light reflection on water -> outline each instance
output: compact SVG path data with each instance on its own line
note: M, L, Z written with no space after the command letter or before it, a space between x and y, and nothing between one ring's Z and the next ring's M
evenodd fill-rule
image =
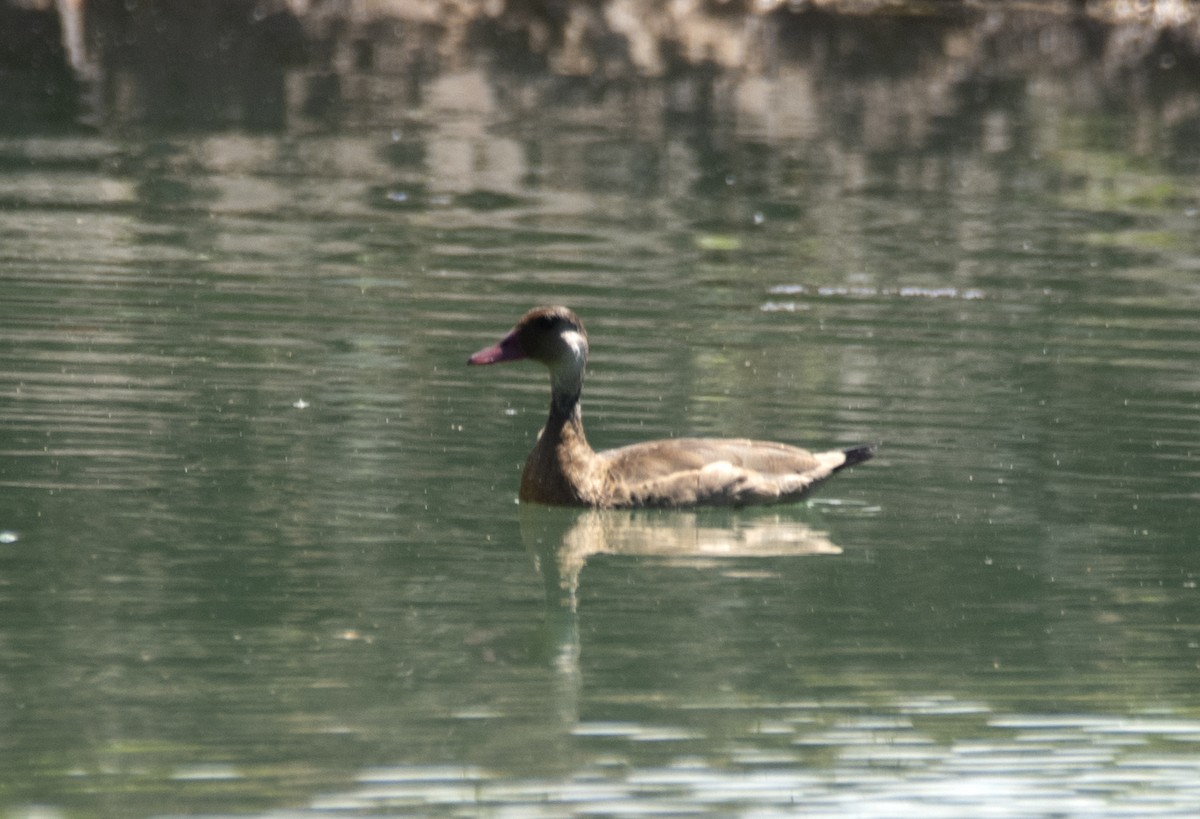
M805 816L985 816L1028 817L1181 816L1192 810L1200 797L1200 760L1154 751L1154 744L1176 740L1195 742L1200 736L1200 722L1139 718L1096 718L1085 715L992 717L976 704L943 700L913 708L896 705L897 716L881 716L877 705L783 703L758 713L748 734L724 738L724 765L713 766L701 755L689 754L690 745L701 744L711 754L711 744L687 727L630 723L580 723L573 732L583 742L601 746L612 754L564 779L497 777L478 767L413 766L373 769L359 774L357 788L317 797L299 816L339 815L343 812L425 812L438 815L466 810L502 813L515 809L526 816L688 814L698 811L723 814L792 815L801 805ZM677 761L664 766L633 766L619 749L647 743L673 745ZM995 736L957 742L942 739L941 716L950 729L965 715L984 721Z

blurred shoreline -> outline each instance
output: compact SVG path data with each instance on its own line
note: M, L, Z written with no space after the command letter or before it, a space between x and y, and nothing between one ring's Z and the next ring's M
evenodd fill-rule
M385 78L415 108L432 78L469 69L482 72L496 99L523 107L637 94L664 115L720 123L757 95L782 116L811 117L825 95L859 96L864 115L905 121L900 127L934 133L938 122L970 96L1026 94L1031 86L1049 82L1076 100L1133 107L1192 134L1200 117L1200 6L1178 0L1139 3L1056 0L1023 3L842 0L647 3L634 0L541 4L522 0L370 0L334 3L232 0L202 4L174 0L136 5L120 0L9 0L0 4L0 107L8 113L0 132L139 126L178 128L240 127L265 131L336 124L358 96L374 93L361 77Z

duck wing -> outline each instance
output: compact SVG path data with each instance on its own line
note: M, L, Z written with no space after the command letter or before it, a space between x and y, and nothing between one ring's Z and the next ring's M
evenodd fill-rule
M712 439L690 438L649 442L598 453L605 477L604 494L612 506L647 507L734 506L775 503L798 500L814 486L841 468L871 458L873 447L861 447L817 453L784 444L744 439Z

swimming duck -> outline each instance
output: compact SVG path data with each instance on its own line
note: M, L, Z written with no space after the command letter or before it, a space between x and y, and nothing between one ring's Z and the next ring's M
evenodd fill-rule
M589 346L582 321L565 306L532 308L501 341L470 356L468 364L483 365L527 359L542 363L550 370L551 398L549 417L524 465L519 492L520 501L553 505L603 508L736 506L798 501L835 472L872 458L875 447L868 445L816 453L785 444L742 439L678 438L640 443L596 453L587 442L582 423L580 399Z

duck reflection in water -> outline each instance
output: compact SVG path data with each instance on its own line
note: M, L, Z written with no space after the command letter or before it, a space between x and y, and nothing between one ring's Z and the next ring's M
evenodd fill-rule
M578 621L577 598L582 572L589 559L601 555L651 559L695 567L727 562L732 569L738 558L763 558L838 554L842 551L823 533L779 515L743 516L726 512L673 512L630 510L589 510L585 512L525 504L519 510L521 535L543 581L546 600L543 650L562 676L565 687L559 698L569 713L581 682L579 661L581 650Z
M730 513L666 512L627 510L590 510L582 512L526 505L520 507L521 537L546 585L547 601L574 613L581 572L589 559L598 555L654 558L695 567L738 558L762 558L841 554L842 550L830 541L826 534L799 522L777 514L745 516Z

